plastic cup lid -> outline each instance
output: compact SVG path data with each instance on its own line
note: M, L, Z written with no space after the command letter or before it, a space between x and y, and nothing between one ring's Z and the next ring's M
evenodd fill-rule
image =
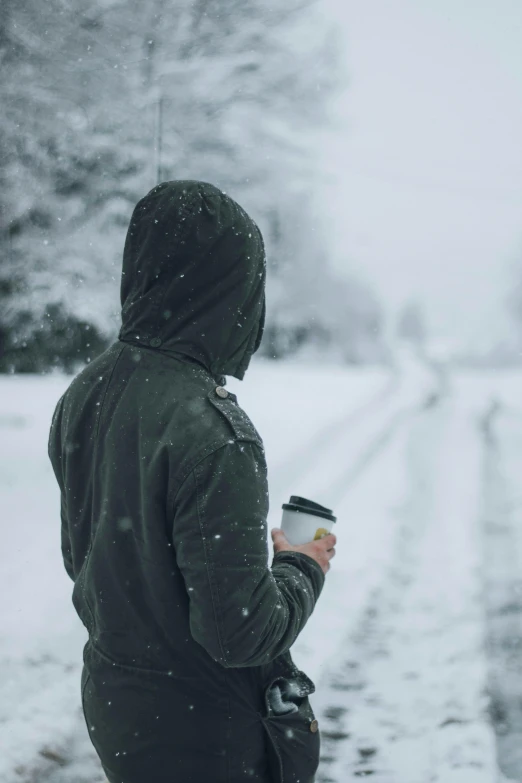
M332 510L303 497L291 495L289 503L281 505L283 509L293 511L309 514L330 520L336 523L336 517L333 515Z

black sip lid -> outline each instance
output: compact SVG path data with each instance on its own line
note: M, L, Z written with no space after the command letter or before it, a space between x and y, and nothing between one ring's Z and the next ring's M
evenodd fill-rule
M282 507L285 510L289 510L313 515L336 522L337 518L333 515L332 510L325 507L303 497L292 495L288 504L283 504Z

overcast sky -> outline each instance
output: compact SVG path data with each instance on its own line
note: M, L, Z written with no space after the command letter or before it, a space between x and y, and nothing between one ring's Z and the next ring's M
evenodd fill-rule
M335 147L329 147L327 165L340 173L334 220L343 248L338 263L370 279L393 311L408 297L416 297L426 304L430 324L439 337L458 335L467 341L481 339L501 327L497 319L498 307L506 293L517 257L522 271L522 6L520 0L334 0L346 37L346 55L351 83L342 102L346 132Z

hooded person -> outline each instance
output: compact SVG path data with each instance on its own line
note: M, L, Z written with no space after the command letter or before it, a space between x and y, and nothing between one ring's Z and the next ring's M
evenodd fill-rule
M268 566L267 522L268 504L267 470L261 437L226 385L226 375L242 379L261 341L264 326L266 262L262 237L256 224L233 199L209 183L176 181L159 184L134 208L125 244L121 288L122 324L118 339L76 376L56 405L49 435L48 452L61 493L61 545L65 568L74 583L71 600L88 633L81 682L81 695L87 730L110 783L312 783L319 761L319 731L308 697L314 690L314 683L296 667L288 651L312 613L325 581L318 561L300 551L278 551ZM290 710L276 715L268 697L275 682L279 693L297 693Z

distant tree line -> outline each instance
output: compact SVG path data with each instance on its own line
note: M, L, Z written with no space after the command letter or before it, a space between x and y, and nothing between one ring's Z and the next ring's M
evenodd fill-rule
M322 207L327 189L318 153L330 120L331 104L341 83L337 36L319 0L289 0L279 4L262 0L148 0L97 0L2 0L0 20L1 111L0 124L0 372L45 372L56 366L71 372L100 353L116 336L119 325L119 282L123 242L133 205L159 181L177 178L201 179L213 182L236 198L258 221L265 236L269 264L267 330L262 352L279 358L312 341L326 349L336 343L347 361L357 362L380 357L381 309L373 294L355 280L338 279L329 266L330 245Z

